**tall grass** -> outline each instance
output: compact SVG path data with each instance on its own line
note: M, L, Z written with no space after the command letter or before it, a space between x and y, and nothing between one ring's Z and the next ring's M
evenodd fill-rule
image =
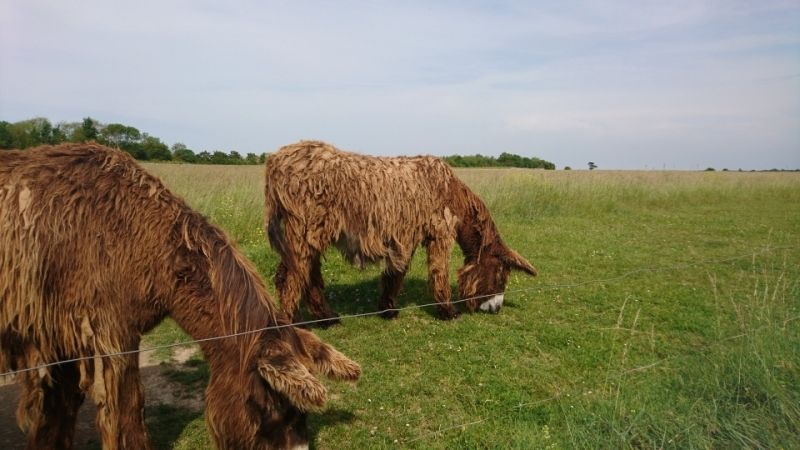
M799 319L797 279L789 281L787 267L763 267L759 261L753 260L753 273L737 272L741 284L721 285L713 272L709 274L711 290L714 294L715 308L708 338L699 340L688 348L675 353L661 354L663 336L658 336L654 327L643 329L638 322L643 307L627 310L623 304L616 324L608 330L609 359L605 382L597 398L579 398L574 405L578 414L563 417L574 431L570 444L580 447L593 447L600 443L617 447L672 448L791 448L796 447L800 421L800 405L797 345L800 336L793 322ZM638 362L632 363L634 353L641 355Z
M394 322L372 317L345 320L341 326L316 332L363 365L365 375L357 385L331 383L329 409L310 418L315 448L800 448L800 318L800 176L791 173L563 172L504 169L462 169L457 174L486 201L506 242L536 264L542 275L536 279L514 273L503 310L497 315L469 314L453 322L440 322L427 309L407 309ZM169 187L226 230L256 264L270 286L277 261L262 233L263 169L258 167L148 165ZM377 310L379 268L353 269L331 250L323 266L330 302L342 315ZM416 256L399 299L400 307L432 302L426 286L425 256L421 250ZM199 417L165 446L175 448L211 448ZM178 339L181 335L168 324L154 331ZM460 266L460 252L453 252L451 274ZM162 425L170 420L167 414L152 418Z

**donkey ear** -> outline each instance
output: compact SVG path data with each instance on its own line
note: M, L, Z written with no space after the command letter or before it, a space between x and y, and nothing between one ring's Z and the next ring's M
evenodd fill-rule
M299 328L294 328L303 345L311 358L312 369L329 377L335 379L353 381L357 380L361 374L361 369L359 365L331 346L321 341L316 335L309 331Z
M523 257L513 250L509 248L505 248L505 253L501 257L502 261L513 269L517 269L525 272L535 277L538 273L537 269Z
M327 396L327 390L321 383L295 356L288 352L283 351L266 357L259 361L258 366L259 373L272 388L286 396L289 401L302 411L314 411L319 410L324 406Z

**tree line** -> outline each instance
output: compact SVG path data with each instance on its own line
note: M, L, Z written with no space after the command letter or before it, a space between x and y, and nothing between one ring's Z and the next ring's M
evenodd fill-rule
M179 142L169 146L156 137L141 131L134 127L118 123L102 123L90 117L85 118L79 122L63 122L53 125L48 119L40 117L12 123L0 120L0 149L22 149L46 144L53 145L66 142L78 143L92 141L127 151L137 160L168 161L201 164L261 164L265 162L266 152L259 155L252 153L243 155L236 151L225 152L217 150L196 152ZM475 155L462 156L458 155L446 156L442 158L452 167L509 167L555 169L555 165L548 161L533 157L525 157L504 152L498 157Z
M507 167L528 168L554 170L556 165L551 162L534 157L526 157L504 152L498 157L484 156L479 154L463 156L459 155L447 156L442 158L451 166L454 167Z
M174 144L170 147L158 138L131 126L118 123L105 124L88 117L79 122L63 122L54 126L47 118L37 118L11 123L0 120L0 149L22 149L47 144L52 145L68 142L79 143L93 141L126 151L138 160L169 161L203 164L259 164L265 162L265 154L258 155L251 153L243 155L236 151L225 152L217 150L196 152L180 142Z

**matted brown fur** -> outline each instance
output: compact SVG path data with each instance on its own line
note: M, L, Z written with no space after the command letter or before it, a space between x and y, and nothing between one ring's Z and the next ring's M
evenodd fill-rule
M458 242L465 254L465 265L459 272L459 294L465 298L503 293L510 269L519 269L535 276L536 268L504 244L485 204L460 181L446 163L432 156L404 157L373 157L339 150L328 144L316 141L303 141L284 147L268 157L266 167L265 216L269 241L282 257L275 277L284 310L299 321L298 305L301 298L307 298L309 310L316 318L336 318L324 299L319 257L329 245L336 245L354 265L383 261L386 267L381 281L382 289L380 305L387 317L395 317L394 301L415 250L421 244L427 249L429 281L443 318L453 318L459 313L451 303L448 264L453 243ZM466 301L469 310L474 311L486 298ZM499 306L490 309L495 313Z
M143 449L151 447L146 432L137 354L101 358L96 356L138 349L141 336L169 315L196 340L288 323L287 316L275 308L254 268L219 230L166 189L158 179L147 174L126 153L93 144L72 144L21 151L0 151L0 371L17 370L71 358L90 357L94 359L19 374L23 390L17 413L19 426L28 433L28 448L71 448L76 411L87 394L98 406L97 422L105 449ZM208 427L218 448L230 449L292 448L306 444L305 412L324 406L327 391L312 373L354 380L361 374L359 366L309 332L288 327L200 343L212 371L206 393Z

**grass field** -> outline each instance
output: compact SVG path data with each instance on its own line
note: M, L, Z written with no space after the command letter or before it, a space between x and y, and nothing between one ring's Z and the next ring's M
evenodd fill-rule
M391 322L375 317L345 319L342 325L316 333L362 365L363 377L356 385L327 381L331 398L325 411L311 416L312 449L361 448L800 448L800 173L569 172L475 169L457 172L487 203L506 242L536 265L542 274L537 279L514 273L510 280L505 305L499 315L467 314L452 322L437 321L434 308L411 308ZM277 258L266 243L262 228L263 168L174 165L146 165L173 190L227 231L271 285ZM347 265L336 252L328 252L324 267L328 295L335 310L344 315L377 310L379 267L360 271ZM147 410L155 443L163 448L190 449L212 448L202 416L166 406ZM402 308L433 302L426 286L424 251L418 251L398 302ZM173 373L190 390L200 392L208 374L202 360L191 360ZM186 339L171 322L165 322L145 340L144 347ZM462 257L456 250L451 261L452 282Z

